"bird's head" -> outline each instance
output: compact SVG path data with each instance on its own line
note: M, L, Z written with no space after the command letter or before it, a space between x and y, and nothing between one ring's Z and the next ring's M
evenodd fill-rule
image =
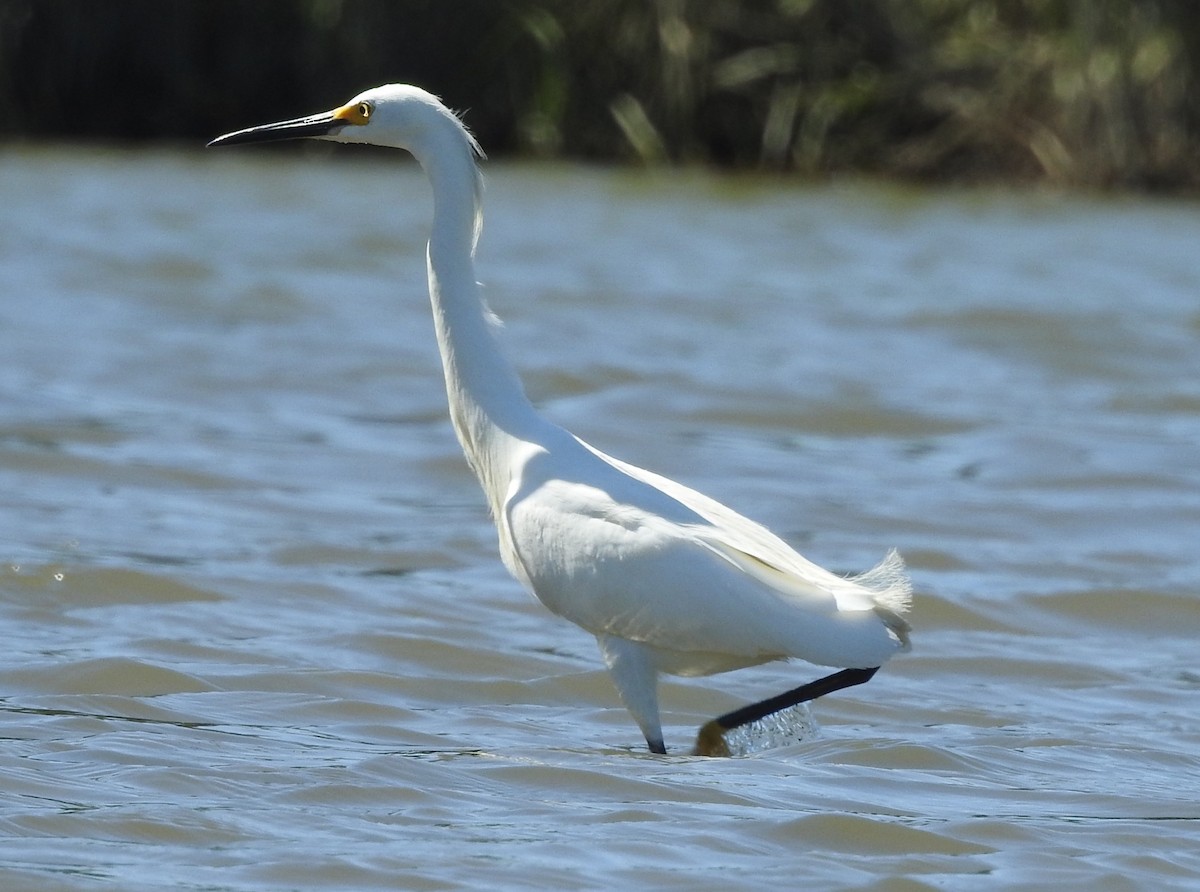
M207 145L214 146L309 138L401 148L416 153L451 122L456 130L466 134L463 124L433 95L418 87L401 84L391 84L367 90L343 105L330 111L290 120L251 127L220 136ZM478 151L473 139L467 134L468 142Z
M477 142L459 118L436 97L421 88L400 84L391 84L367 90L338 108L306 117L251 127L220 136L207 145L217 146L309 138L401 148L413 154L435 183L435 197L452 195L462 209L463 237L473 251L482 226L482 179L475 160L485 157Z

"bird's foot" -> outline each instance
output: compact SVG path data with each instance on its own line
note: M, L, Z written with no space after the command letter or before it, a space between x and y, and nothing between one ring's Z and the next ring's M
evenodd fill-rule
M713 719L706 723L700 728L692 755L716 757L730 757L731 753L724 736L727 729L720 724L718 719Z

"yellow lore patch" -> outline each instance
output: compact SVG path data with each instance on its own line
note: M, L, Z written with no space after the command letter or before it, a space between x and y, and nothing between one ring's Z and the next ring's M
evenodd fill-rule
M365 125L369 122L373 109L372 103L364 101L347 104L333 112L333 119L347 123L358 125Z

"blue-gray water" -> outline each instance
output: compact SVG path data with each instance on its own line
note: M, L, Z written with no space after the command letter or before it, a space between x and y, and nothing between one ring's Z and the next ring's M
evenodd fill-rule
M425 185L414 165L348 151L305 157L256 151L153 153L7 149L0 170L0 887L6 890L563 889L1195 889L1200 876L1200 209L1195 204L985 191L937 191L491 165L479 272L531 394L548 415L612 454L687 482L774 528L813 559L842 572L866 568L895 545L908 557L916 584L914 647L867 684L816 703L818 729L729 760L650 756L605 675L591 637L542 610L500 568L490 521L449 429L424 285ZM683 754L705 718L815 676L816 668L792 663L662 686L668 746Z

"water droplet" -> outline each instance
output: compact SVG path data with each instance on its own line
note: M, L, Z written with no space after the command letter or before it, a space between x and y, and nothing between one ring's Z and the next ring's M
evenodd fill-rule
M819 736L819 727L808 704L802 703L758 721L726 733L725 739L731 755L748 755L768 750L792 745Z

